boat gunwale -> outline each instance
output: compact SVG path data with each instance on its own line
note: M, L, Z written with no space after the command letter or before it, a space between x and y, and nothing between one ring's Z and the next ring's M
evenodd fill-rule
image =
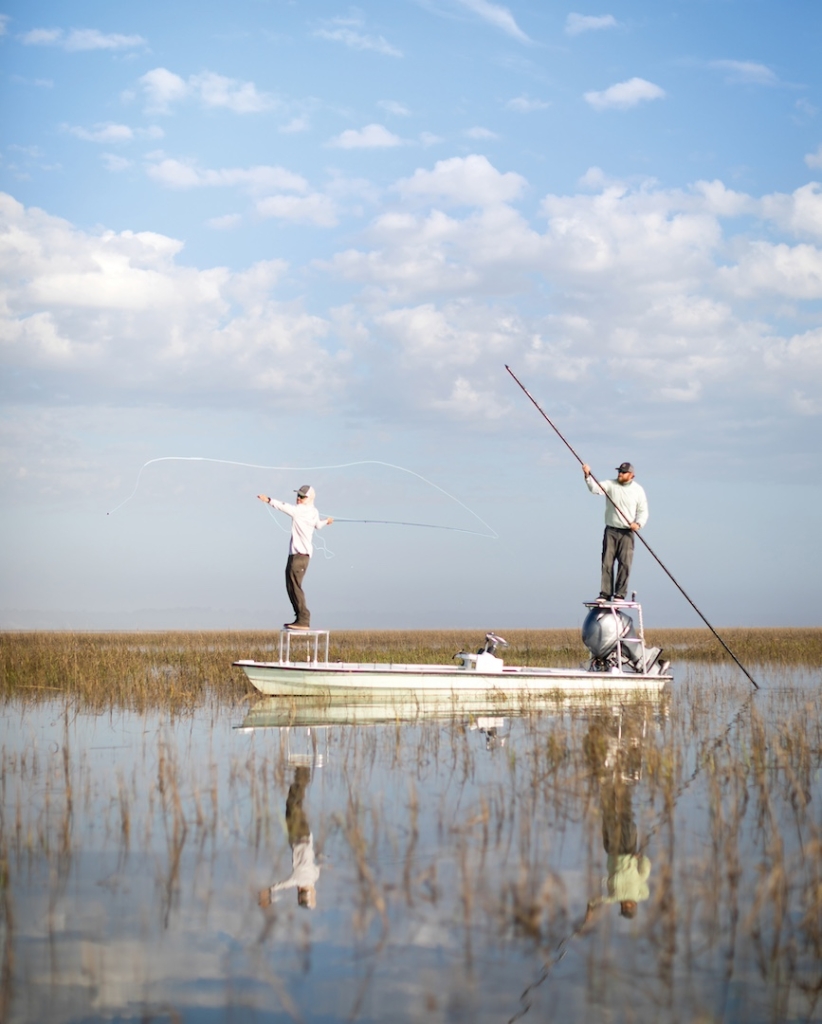
M337 678L380 676L394 676L398 680L416 676L432 676L461 680L458 690L472 687L470 680L483 681L479 689L495 689L494 681L503 679L507 681L535 679L558 682L562 680L589 680L598 688L606 689L618 682L654 681L662 684L673 681L673 675L666 673L649 674L632 672L596 672L585 668L571 669L518 666L503 667L502 671L483 672L477 669L466 669L459 666L388 663L302 662L259 662L249 659L234 661L232 666L242 668L250 681L255 683L247 669L264 670L258 674L272 680L296 673ZM318 681L317 686L324 685Z

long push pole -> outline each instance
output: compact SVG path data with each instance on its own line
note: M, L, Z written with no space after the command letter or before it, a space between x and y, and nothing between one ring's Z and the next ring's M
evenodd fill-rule
M656 554L641 534L635 533L654 559L670 579L737 665L755 688L759 689L758 685L751 675L678 582ZM507 364L504 367L513 379L581 465L586 465L578 454ZM625 522L626 526L630 526L628 519L607 494L603 491L607 499ZM602 489L596 477L591 473L592 480Z

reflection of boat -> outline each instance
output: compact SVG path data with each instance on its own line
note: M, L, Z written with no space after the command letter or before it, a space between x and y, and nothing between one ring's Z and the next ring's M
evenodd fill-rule
M447 697L429 696L417 701L407 694L393 699L380 699L373 694L366 698L354 699L346 695L327 698L301 698L292 700L281 697L263 697L249 708L239 729L250 730L261 728L307 727L312 728L343 725L411 724L426 721L464 720L469 722L469 728L483 730L498 726L507 718L519 718L534 714L555 713L571 709L579 711L602 708L602 701L561 694L551 695L526 695L521 698L512 693L495 693L486 697L482 695Z
M671 679L668 662L661 660L661 650L645 646L640 605L635 602L590 603L582 634L592 658L587 668L567 669L506 666L495 651L508 643L494 633L487 634L484 646L475 654L464 652L455 655L458 665L382 664L328 662L328 631L307 630L297 633L282 632L280 640L280 659L276 662L235 661L258 691L270 696L374 698L404 701L456 698L491 698L502 701L555 694L597 695L618 692L657 694ZM292 660L292 647L306 640L306 661ZM629 610L636 609L640 623L636 631ZM322 638L325 648L325 660L319 659L319 643Z

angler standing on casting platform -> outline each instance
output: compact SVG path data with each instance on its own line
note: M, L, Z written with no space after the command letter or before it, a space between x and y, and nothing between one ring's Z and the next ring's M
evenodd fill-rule
M295 621L284 625L285 629L304 630L310 629L310 613L306 605L302 584L313 550L313 531L333 523L333 517L321 518L314 505L315 492L313 487L304 484L297 492L297 504L293 505L262 495L257 495L258 499L268 504L292 518L292 528L289 552L285 573L287 593L294 610Z
M648 505L644 489L634 481L634 468L629 462L623 462L617 469L618 479L598 483L591 476L590 465L584 464L582 468L588 488L594 494L606 496L605 529L603 538L600 601L625 600L634 550L634 533L646 524L648 517ZM614 582L614 562L619 565Z

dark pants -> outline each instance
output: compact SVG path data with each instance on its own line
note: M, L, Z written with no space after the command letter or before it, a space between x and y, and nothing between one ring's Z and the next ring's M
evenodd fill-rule
M310 557L304 554L293 553L289 555L285 571L286 587L289 599L294 610L295 624L307 627L310 626L310 613L306 605L302 584L303 579L309 565Z
M602 832L604 848L606 853L613 856L635 853L637 849L637 829L632 810L632 795L629 786L621 782L612 781L603 785L601 790Z
M298 843L307 841L310 835L310 828L303 807L303 802L307 786L310 779L310 770L304 766L298 766L295 770L295 778L289 789L286 802L286 820L290 844L292 848Z
M607 599L613 598L624 599L627 593L628 580L634 552L634 534L632 530L605 526L602 549L602 568L600 596ZM619 564L615 584L613 579L614 561Z

